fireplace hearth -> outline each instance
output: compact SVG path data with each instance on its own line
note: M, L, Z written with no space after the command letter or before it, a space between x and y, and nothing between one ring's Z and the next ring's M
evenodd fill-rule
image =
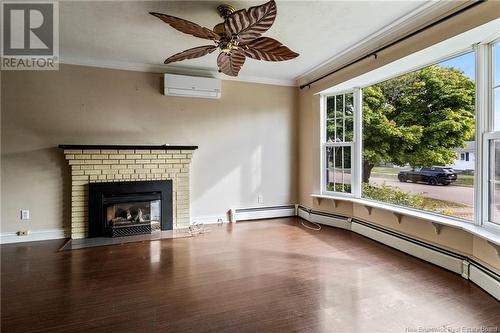
M172 230L172 180L159 180L155 181L109 182L89 184L89 237L119 237L146 234L162 230Z

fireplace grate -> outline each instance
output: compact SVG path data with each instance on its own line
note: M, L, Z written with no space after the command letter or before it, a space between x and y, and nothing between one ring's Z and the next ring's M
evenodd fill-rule
M110 237L122 237L135 235L142 234L151 234L152 232L161 230L160 223L158 222L153 222L149 223L141 223L125 225L121 226L117 226L110 228Z
M143 223L141 224L137 224L110 228L111 236L112 237L122 237L135 235L142 234L149 234L152 232L152 228L151 224L147 224Z

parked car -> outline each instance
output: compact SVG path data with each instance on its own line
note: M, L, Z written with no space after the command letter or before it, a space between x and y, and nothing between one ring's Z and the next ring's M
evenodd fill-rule
M457 174L452 168L442 167L429 167L425 168L417 168L407 171L400 171L398 175L399 182L405 182L409 181L416 182L422 182L427 183L431 185L448 185L454 182L457 178Z

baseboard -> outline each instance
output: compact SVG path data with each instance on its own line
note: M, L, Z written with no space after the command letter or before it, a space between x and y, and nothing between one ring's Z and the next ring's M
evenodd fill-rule
M465 274L463 262L467 258L454 256L450 253L446 253L424 245L403 239L357 222L353 220L352 227L352 231L391 247L441 267L461 275Z
M464 276L468 274L466 265L463 263L467 258L425 243L366 222L334 214L317 211L309 210L303 206L299 206L298 213L299 216L309 221L340 228L352 231L391 247L454 272Z
M68 237L66 231L63 229L49 229L45 230L40 230L30 231L28 235L24 236L20 236L15 232L6 232L0 234L0 244L5 244L23 242L40 241L58 239L63 239Z
M500 301L500 277L483 266L475 262L471 262L469 266L469 279L477 285L495 298Z
M500 274L487 268L470 258L461 255L425 242L398 233L368 222L339 215L312 210L302 206L298 206L296 215L308 221L349 230L388 246L461 275L463 278L468 279L500 301Z
M298 206L297 211L297 215L303 218L308 221L344 229L351 230L351 219L343 216L329 213L324 213L319 211L315 211L309 210L302 206Z
M294 204L288 204L286 205L267 206L248 208L235 208L231 210L232 222L235 222L245 220L250 220L263 219L285 217L292 217L296 215L296 210Z
M230 222L227 215L226 214L222 215L211 215L199 216L191 218L191 224L211 224L224 223L228 223Z

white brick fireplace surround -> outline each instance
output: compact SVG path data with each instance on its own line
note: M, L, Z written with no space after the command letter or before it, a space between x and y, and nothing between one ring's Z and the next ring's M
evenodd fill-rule
M100 182L136 181L151 180L172 180L173 229L178 229L190 227L190 199L189 184L190 166L193 152L198 146L181 146L159 145L144 146L132 145L60 145L71 168L71 239L78 239L88 237L89 218L88 211L88 183Z

